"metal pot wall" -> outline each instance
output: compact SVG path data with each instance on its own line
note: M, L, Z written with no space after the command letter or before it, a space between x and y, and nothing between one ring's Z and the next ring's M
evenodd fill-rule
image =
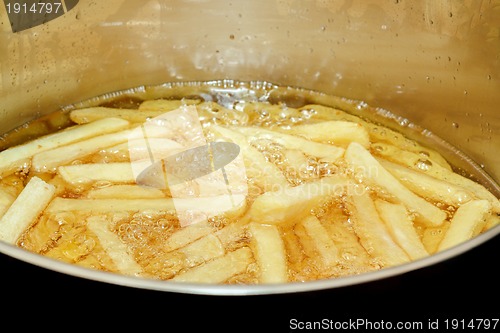
M457 148L495 181L500 181L500 156L496 151L500 143L500 120L498 109L500 102L500 29L500 1L314 1L137 1L113 0L100 2L66 0L63 7L65 13L42 24L9 12L9 6L0 9L0 133L6 132L34 118L70 104L107 93L139 86L173 82L230 79L246 81L262 81L305 88L364 101L391 111L426 129ZM471 249L497 236L500 227L496 227L486 233L453 249L413 263L359 276L328 281L275 286L219 286L179 285L106 274L76 267L28 253L0 242L0 251L15 258L60 272L95 280L150 289L203 294L263 294L335 288L389 277L441 262ZM458 161L457 156L446 153L451 162Z

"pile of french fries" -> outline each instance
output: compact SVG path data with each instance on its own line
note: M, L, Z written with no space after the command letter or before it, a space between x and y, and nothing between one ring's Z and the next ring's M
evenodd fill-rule
M420 259L450 248L474 237L499 223L500 202L487 188L455 172L443 157L435 151L410 140L398 132L365 120L348 112L320 105L307 105L297 108L260 102L246 102L231 110L216 103L193 99L171 100L144 100L137 109L91 107L69 111L73 126L0 152L0 240L46 256L93 269L148 278L181 282L228 284L284 283L332 278L360 274ZM199 189L180 198L168 187L140 183L134 170L134 156L152 157L152 152L161 151L164 157L188 149L184 133L168 130L149 138L147 147L136 144L142 137L134 137L146 123L164 115L185 110L196 111L205 138L209 141L231 142L239 146L241 166L213 172L224 176L228 191L212 188L209 180L200 178L187 181L183 189ZM180 217L182 207L195 207L206 213L200 217L194 213L191 222L183 224ZM232 204L221 210L216 206L230 195ZM189 208L182 213L185 219L193 209ZM243 174L243 182L235 176Z

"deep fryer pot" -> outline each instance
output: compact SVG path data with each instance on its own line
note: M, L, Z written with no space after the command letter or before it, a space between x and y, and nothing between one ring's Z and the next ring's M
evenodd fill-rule
M59 15L26 14L13 12L14 1L5 1L0 6L0 133L4 133L30 120L64 106L104 94L140 86L176 82L220 80L263 81L283 86L301 87L365 102L370 105L386 109L402 117L401 121L418 125L430 136L437 136L458 149L451 153L442 142L443 154L453 163L469 158L477 163L465 172L482 171L493 181L500 181L500 155L496 152L500 142L500 93L500 1L366 0L254 0L250 1L154 0L62 1ZM267 294L340 287L400 274L443 261L469 250L497 236L500 230L499 226L454 248L418 261L372 273L338 279L286 285L232 286L184 285L135 278L93 271L44 258L0 242L0 251L23 261L61 272L89 279L143 288L178 292L212 294Z

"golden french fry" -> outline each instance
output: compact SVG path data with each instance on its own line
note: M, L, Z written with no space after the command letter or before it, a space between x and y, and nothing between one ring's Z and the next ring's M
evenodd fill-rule
M243 108L244 113L248 115L250 123L255 123L259 124L263 122L269 122L273 124L279 123L285 120L286 121L292 119L300 119L302 115L299 110L286 105L280 104L272 104L268 102L261 102L252 101L244 103Z
M266 192L256 198L252 205L247 213L248 218L252 221L265 224L293 224L310 214L310 210L317 206L323 201L330 197L340 196L345 193L347 187L350 183L348 179L341 176L332 176L330 177L324 177L318 180L293 187L287 186L272 192Z
M57 171L65 181L72 184L85 183L99 181L108 181L118 183L135 183L135 178L132 171L132 167L130 163L93 163L91 164L87 164L67 165L58 167Z
M147 121L148 119L156 117L161 115L166 112L159 110L155 111L151 110L145 111L141 111L134 109L124 109L104 107L91 107L87 108L74 110L70 112L70 119L74 122L78 124L84 124L93 122L101 119L110 117L122 119L134 123L141 123Z
M150 187L146 187L138 185L133 185L126 184L122 185L112 185L100 188L96 188L91 190L87 193L87 198L96 199L138 199L142 198L146 199L159 198L166 197L166 194L161 190L154 188Z
M32 177L19 195L5 213L0 220L0 239L6 242L14 244L22 233L31 225L33 224L51 200L55 192L55 188L53 185L49 184L37 177Z
M142 268L135 260L132 253L129 250L126 244L124 244L116 234L109 230L108 223L106 216L92 216L87 219L87 228L96 235L101 245L110 258L112 259L117 268L120 273L137 276L142 275Z
M247 226L251 236L251 243L255 258L260 270L259 279L260 283L283 283L288 281L287 262L284 244L279 231L275 225L268 225L252 222Z
M434 205L413 193L399 181L378 162L364 147L357 143L351 143L346 151L345 157L347 161L351 166L356 174L360 175L368 181L381 187L389 192L410 209L412 213L417 213L424 223L430 226L436 226L441 224L447 218L447 214Z
M79 199L56 197L52 201L48 206L46 210L47 213L51 213L71 211L91 212L95 213L100 212L127 211L156 210L154 211L170 211L175 212L175 207L172 199L163 198L159 199Z
M194 224L188 225L174 232L166 241L164 245L166 251L171 251L176 250L185 246L213 232L214 228L205 222L202 222Z
M344 101L339 101L337 108L330 107L314 104L305 106L299 109L302 112L307 112L313 119L326 120L336 120L356 122L364 126L368 132L371 143L388 143L401 149L415 153L424 155L434 162L451 171L452 168L443 156L434 150L423 146L412 140L406 137L400 133L387 127L376 124L365 120L356 115L359 111L354 104ZM338 109L340 107L342 110ZM343 110L348 110L347 112Z
M405 207L403 205L390 203L382 200L376 200L375 205L381 218L385 223L391 235L396 242L408 255L412 260L416 260L425 257L429 255L422 242Z
M196 263L201 261L205 262L210 260L221 256L225 254L225 251L223 245L220 241L214 234L209 234L205 236L184 247L176 250L185 255L188 261Z
M14 201L15 200L15 196L10 193L10 192L0 188L0 219Z
M418 155L408 151L404 151L391 145L377 143L372 146L374 152L385 159L395 163L402 163L415 171L424 173L435 178L439 179L465 189L472 194L478 199L484 199L489 200L493 207L493 209L496 213L500 213L500 200L487 189L483 185L461 175L448 168L444 167L440 164L431 162L434 161L426 157L424 159Z
M170 280L172 281L181 282L204 283L221 283L238 274L245 272L249 264L253 262L253 258L251 249L247 247L243 247L228 253L221 257L217 258L199 266L194 267L178 274Z
M34 171L41 172L54 172L58 166L67 164L74 160L81 158L98 151L103 148L115 145L119 143L127 141L131 131L128 130L98 136L49 150L34 155L32 161L32 167Z
M310 238L315 249L319 255L321 261L325 267L330 267L338 264L339 260L339 250L330 236L327 230L321 223L317 217L310 215L303 219L300 223L303 227L305 231Z
M350 273L355 274L372 270L374 269L373 265L373 259L367 251L362 245L351 224L348 216L343 216L339 217L334 215L333 220L327 219L321 222L326 230L327 230L330 237L332 239L339 250L339 255L340 265Z
M269 191L276 187L280 188L289 184L288 182L283 174L277 166L267 161L263 154L249 144L245 136L239 132L219 126L214 126L213 131L219 138L222 137L231 141L239 146L243 156L248 178L253 179L255 183L265 191Z
M248 223L249 223L249 219L245 216L242 217L218 230L213 233L220 239L220 240L224 245L227 248L231 247L239 242L247 236L246 232Z
M155 135L148 128L148 137L145 138L129 140L126 144L121 144L125 146L117 149L126 150L132 160L151 159L151 155L156 160L172 155L185 149L182 145L172 139L157 137L150 137L150 135Z
M105 119L84 125L76 125L56 133L47 135L18 146L12 147L0 152L0 176L4 176L20 168L34 155L75 142L92 137L121 130L129 126L129 122L123 119L111 118L105 118Z
M423 152L420 153L406 150L386 142L376 142L371 144L371 151L375 156L383 158L386 160L406 166L417 171L425 171L426 173L430 173L434 167L440 168L444 168L447 170L452 171L452 170L437 163L430 158L429 154Z
M461 186L433 177L422 172L417 171L398 164L381 159L377 159L381 165L397 178L400 182L412 191L422 197L438 202L442 202L454 206L459 206L473 199L474 199L474 194L465 188Z
M443 168L435 169L434 177L441 179L465 188L469 191L474 194L477 199L488 200L492 206L493 211L496 213L500 213L500 200L491 192L485 187L479 183L476 182L457 173L451 172Z
M300 136L312 141L326 143L345 148L352 142L357 142L367 148L370 146L370 139L367 130L359 123L347 121L336 120L334 121L327 121L309 124L302 124L294 126L288 129L282 130L282 132Z
M119 158L126 161L147 160L151 161L151 155L155 161L156 160L175 154L185 149L182 145L170 139L160 137L166 135L171 136L173 134L148 129L148 135L147 142L144 138L138 139L133 138L128 140L128 142L124 142L108 147L99 150L101 154L112 158ZM155 137L156 134L159 137Z
M486 224L488 218L491 214L491 203L487 200L473 200L463 205L458 208L450 222L450 225L443 239L439 245L438 251L441 251L450 248L474 237L481 232Z
M63 212L68 211L76 211L97 213L98 212L135 211L143 211L147 210L167 212L178 217L180 221L184 215L198 215L199 219L194 222L196 216L192 216L192 223L197 223L213 216L224 215L230 217L239 216L246 206L245 195L233 195L233 201L238 204L231 207L231 197L224 195L221 196L183 198L119 199L78 199L57 197L50 203L46 209L47 213Z
M224 255L225 251L224 247L218 238L214 235L210 233L174 251L164 254L162 249L159 252L157 258L149 260L145 263L148 267L151 263L153 266L159 261L166 267L162 269L162 277L165 279L172 278L182 270L186 270L205 263Z
M195 105L200 103L201 101L197 99L183 99L179 100L175 99L176 100L160 99L155 99L153 100L146 100L141 103L138 108L141 111L159 111L166 112L178 109L180 107L186 105Z
M384 266L391 266L405 263L411 260L406 253L393 239L384 223L380 218L374 203L366 189L361 188L357 185L358 189L356 191L357 194L351 196L352 204L352 221L355 233L357 234L363 246L371 256L381 261Z
M333 161L339 159L343 156L345 149L328 144L311 141L298 136L283 133L258 127L234 127L233 129L242 133L253 140L266 139L273 141L281 145L287 149L295 149L303 151L305 153L319 158L323 158L327 157Z

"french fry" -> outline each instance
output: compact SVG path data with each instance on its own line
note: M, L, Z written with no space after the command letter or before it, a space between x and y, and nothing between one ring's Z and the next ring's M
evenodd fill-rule
M300 150L307 154L320 158L329 158L332 162L339 159L344 155L344 150L345 149L328 144L311 141L298 136L292 135L257 127L235 127L234 129L253 139L266 139L274 141L281 145L287 149L295 149Z
M210 260L221 256L225 254L225 251L223 245L220 241L214 234L209 234L205 236L184 247L180 248L178 251L186 256L187 260L190 262L196 263L201 261L205 262Z
M465 189L472 194L478 199L486 199L491 203L495 212L500 214L500 200L482 185L451 170L437 163L429 163L424 160L420 160L419 156L411 152L399 150L398 148L390 145L386 145L376 144L375 147L380 145L381 149L375 149L376 154L394 163L401 163L418 172L421 172L433 177L455 185Z
M250 124L251 123L269 122L273 124L279 123L285 120L286 121L292 119L300 119L302 115L298 109L290 107L286 105L282 104L274 104L267 102L261 102L251 101L244 103L243 108L244 113L248 115Z
M1 188L0 189L0 219L14 201L16 197L7 191Z
M312 141L326 143L345 148L352 142L356 142L367 148L370 146L370 139L368 133L363 125L355 122L337 120L335 121L328 121L309 124L303 124L297 125L285 130L281 130L282 132L300 136Z
M303 219L300 223L311 240L315 249L319 255L321 261L325 267L330 267L338 264L339 260L339 251L333 240L331 239L327 230L321 223L317 217L310 215Z
M427 153L419 153L407 150L401 149L401 148L386 142L376 142L372 144L371 149L372 154L376 156L381 157L392 162L407 166L409 168L414 169L418 171L426 171L427 173L432 172L433 167L444 168L451 171L451 168L441 166L440 164L433 161Z
M474 194L477 199L488 200L492 206L493 211L496 213L500 213L500 200L491 192L482 185L467 178L457 173L451 172L445 169L441 168L435 172L434 177L441 179L465 188L469 191Z
M148 131L148 135L147 139L143 138L130 140L126 143L122 144L124 147L118 149L126 150L132 160L151 159L151 155L156 160L172 155L184 149L182 145L171 139L158 137L149 137L149 135L153 135L156 133L149 133L153 131Z
M389 171L392 174L404 185L419 196L438 202L442 202L452 206L457 207L475 198L473 193L461 186L439 179L418 171L381 159L377 159L383 167Z
M211 233L210 233L176 250L165 253L163 249L159 250L154 259L149 259L143 263L146 265L145 270L147 271L149 267L153 267L159 264L163 266L162 273L162 279L168 279L173 277L182 270L186 270L205 263L224 255L226 251L219 239Z
M111 258L118 269L120 273L129 275L140 276L142 273L142 267L135 261L126 244L124 244L116 234L109 230L106 216L92 216L87 219L87 228L96 235L101 245L105 251Z
M58 212L79 211L84 212L100 213L118 211L139 211L143 210L170 211L175 212L175 207L173 201L170 199L165 198L157 199L79 199L56 197L52 201L47 207L46 212L52 214Z
M247 247L243 247L228 253L221 257L215 259L199 266L194 267L190 269L180 273L171 279L171 281L190 283L222 283L234 276L242 273L246 271L249 264L253 262L253 258L251 249Z
M49 184L37 177L32 177L25 187L5 213L0 220L0 239L11 244L15 244L20 235L31 225L36 222L36 220L45 208L52 198L55 192L55 187Z
M177 109L182 106L187 105L198 105L201 101L197 99L183 99L179 100L175 99L176 100L160 99L155 99L153 100L146 100L141 103L138 108L141 111L150 111L150 110L166 112L171 111Z
M166 241L164 245L166 251L168 252L176 250L189 244L211 233L215 229L206 222L201 222L194 224L188 225L174 232Z
M234 195L234 200L238 205L228 209L227 205L220 205L219 202L227 203L229 199L225 196L182 198L122 199L78 199L57 197L53 199L46 209L47 213L71 211L92 212L137 211L142 211L146 210L170 212L178 216L182 213L191 214L198 212L203 215L203 218L224 214L229 216L240 215L246 204L244 195Z
M451 220L450 225L443 239L439 245L438 251L441 251L450 248L474 237L483 229L487 221L487 219L491 214L491 203L487 200L473 200L459 207Z
M130 163L93 163L91 164L87 164L67 165L58 167L57 171L65 181L72 184L85 183L99 181L108 181L118 183L135 183L135 178L132 171L132 167Z
M119 143L127 141L130 134L130 130L126 130L114 133L101 135L78 142L59 147L39 153L33 156L32 165L33 170L37 172L54 172L58 166L67 164L74 160L81 158L98 151L103 148L115 145Z
M121 130L129 126L129 122L123 119L111 118L106 118L95 122L84 125L75 125L59 132L41 137L19 146L12 147L0 152L0 176L4 176L17 170L33 156L48 150L57 148L75 142L102 134L109 133Z
M286 254L284 244L277 226L273 225L268 225L252 222L247 226L251 236L251 243L255 259L260 269L259 279L260 283L283 283L288 281L287 264Z
M231 247L239 242L247 236L246 232L248 223L249 223L249 219L245 216L241 217L243 218L238 219L218 230L214 233L220 240L226 248Z
M184 147L180 144L170 139L160 137L163 136L171 136L171 133L148 131L148 136L147 141L144 139L129 139L128 142L124 142L108 147L100 149L100 153L106 156L114 156L119 157L124 160L129 160L133 161L142 159L151 161L151 155L156 160L169 156L184 150Z
M424 223L430 226L436 226L441 224L447 217L446 213L409 190L379 163L364 147L357 143L351 143L346 151L345 158L354 170L355 173L358 173L368 181L377 185L388 191L409 208L411 212L419 215Z
M96 199L136 199L145 198L143 199L162 198L166 196L166 195L163 191L155 188L136 185L123 184L125 185L113 185L105 187L92 189L87 194L87 198Z
M323 227L327 230L330 237L334 241L336 246L339 250L339 260L340 264L336 267L341 266L346 268L349 273L356 274L367 271L373 270L372 264L373 260L364 247L360 243L359 238L354 231L352 225L348 216L343 216L340 218L335 216L322 220Z
M382 143L386 142L397 147L402 151L408 151L417 156L424 157L433 163L440 166L445 169L452 171L451 167L447 160L440 154L434 150L423 146L413 141L408 139L398 132L372 124L368 125L372 142Z
M243 154L246 171L248 177L254 180L257 185L261 187L265 192L277 187L280 188L289 184L288 182L283 174L277 166L267 161L263 154L260 153L257 149L250 145L244 135L236 131L219 126L213 126L213 132L220 138L222 137L231 141L239 146Z
M381 261L384 266L391 266L405 263L411 260L406 253L393 239L384 223L380 218L374 203L366 189L363 188L364 192L357 189L356 193L361 193L351 196L352 204L352 221L355 232L358 236L362 245L372 257Z
M376 208L381 218L384 222L393 238L396 242L408 255L412 260L416 260L425 257L429 255L422 242L405 207L403 205L390 203L382 200L376 200L375 203Z
M418 154L425 154L431 160L445 168L452 170L450 165L443 156L434 150L423 146L407 138L402 134L387 127L381 126L363 119L356 115L356 106L355 106L348 102L341 102L341 107L349 111L348 112L335 108L314 104L305 106L299 109L301 112L308 111L313 119L326 120L336 120L356 122L364 126L368 132L370 138L370 142L375 143L387 143L400 148L402 150L406 150Z
M111 117L126 120L132 123L141 123L147 121L148 119L156 117L161 115L166 112L160 110L154 111L150 110L146 111L141 111L134 109L123 109L103 107L91 107L87 108L74 110L70 112L70 119L74 122L78 124L84 124L89 123L105 118Z
M193 212L198 212L202 215L204 219L214 216L224 216L228 218L235 218L241 216L247 208L246 194L233 194L231 195L218 195L202 197L184 198L183 197L177 198L173 198L174 204L179 216L183 211L187 216L187 221L190 216L193 220Z
M337 196L344 194L350 182L348 179L341 176L331 176L322 178L318 180L293 187L290 186L284 187L276 191L266 192L256 198L252 205L247 213L248 218L252 221L265 224L293 224L302 219L310 213L310 210L317 206L328 197Z

